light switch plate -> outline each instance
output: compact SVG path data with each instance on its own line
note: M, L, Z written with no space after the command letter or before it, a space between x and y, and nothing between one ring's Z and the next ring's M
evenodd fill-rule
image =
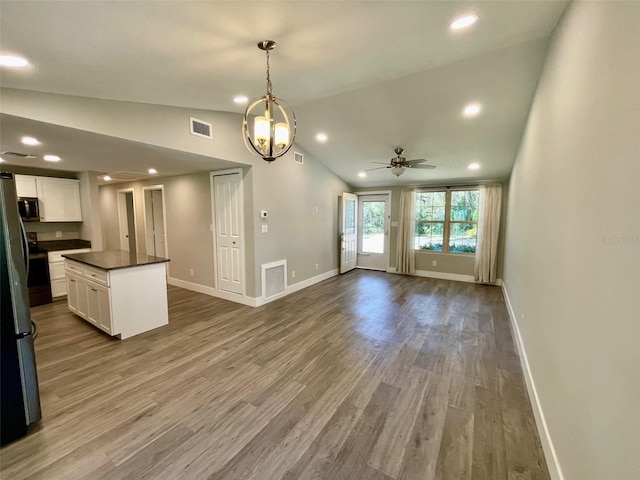
M262 225L262 233L268 233L268 225Z

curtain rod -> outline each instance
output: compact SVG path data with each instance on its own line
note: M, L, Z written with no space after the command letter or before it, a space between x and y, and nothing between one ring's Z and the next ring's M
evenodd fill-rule
M407 188L414 188L418 191L435 190L451 190L455 189L478 188L481 186L496 185L502 185L502 183L497 181L490 181L486 182L482 182L473 184L445 185L423 186L407 186Z

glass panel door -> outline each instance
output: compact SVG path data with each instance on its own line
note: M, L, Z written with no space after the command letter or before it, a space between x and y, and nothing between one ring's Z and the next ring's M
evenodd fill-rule
M359 211L360 221L358 225L358 257L357 266L361 268L366 268L386 271L388 264L390 204L388 194L359 195Z

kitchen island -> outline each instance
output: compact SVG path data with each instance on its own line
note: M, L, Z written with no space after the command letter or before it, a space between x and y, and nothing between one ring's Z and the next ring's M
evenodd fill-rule
M69 310L110 335L125 339L168 324L167 288L166 281L166 264L169 260L165 258L131 253L117 250L70 254L64 255L68 293L67 298Z

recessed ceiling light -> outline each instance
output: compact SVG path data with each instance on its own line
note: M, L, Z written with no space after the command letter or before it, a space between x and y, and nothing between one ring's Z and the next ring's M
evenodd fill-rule
M366 172L362 171L358 173L358 176L362 178L366 177L367 176Z
M321 142L326 142L328 138L328 136L324 133L319 133L316 135L316 139Z
M43 157L45 161L52 162L57 162L61 160L60 156L48 154Z
M472 163L468 166L468 169L475 170L479 169L480 168L480 164L476 162Z
M21 138L21 142L25 145L33 146L37 145L41 144L40 143L36 138L27 136L25 136Z
M469 117L473 117L477 115L481 112L482 108L482 106L478 103L472 103L465 106L465 107L463 111L464 116Z
M28 65L29 63L25 58L16 56L8 55L0 55L0 66L13 67L22 67Z
M449 26L450 30L458 30L466 28L474 24L478 19L477 15L470 14L472 15L467 15L459 17L453 20Z
M104 175L103 178L106 181L111 181L111 177L108 175Z
M235 97L234 97L233 101L239 104L248 102L248 97L243 95L239 95Z
M149 168L151 169L148 169L148 173L151 174L157 174L157 170L153 168Z

